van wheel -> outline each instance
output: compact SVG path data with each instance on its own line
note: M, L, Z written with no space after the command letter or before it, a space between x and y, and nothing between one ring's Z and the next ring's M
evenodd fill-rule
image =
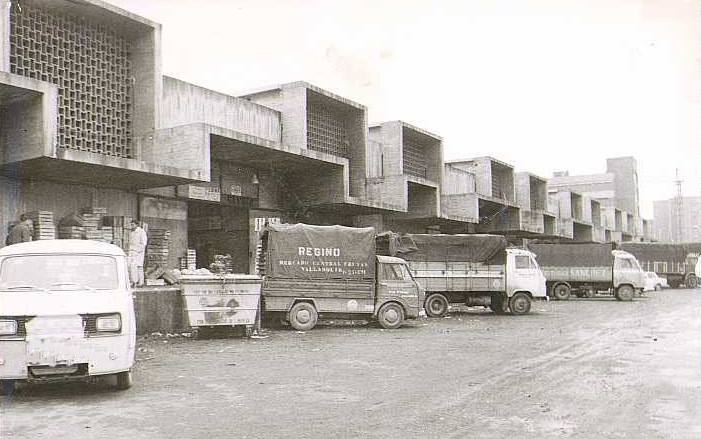
M510 309L513 315L521 315L528 314L530 310L531 306L531 299L527 294L522 292L518 292L512 296L509 302Z
M121 372L116 374L116 390L126 390L133 386L133 382L132 371Z
M447 314L449 305L447 298L441 294L434 294L429 296L425 303L424 307L428 316L431 317L441 317Z
M660 291L662 290L662 286L660 284L656 284L658 285L655 285L654 290L656 291Z
M383 328L388 329L395 329L399 328L402 324L404 319L404 315L403 308L399 304L392 302L383 305L380 309L377 316L378 321Z
M557 284L553 289L552 294L555 299L560 300L568 300L570 297L571 293L571 289L568 285L564 284Z
M293 306L289 313L289 321L291 326L298 331L305 331L313 329L316 325L318 318L318 312L312 304L305 302L299 302Z
M632 301L634 297L635 293L634 289L630 286L628 285L624 285L619 287L615 294L616 298L620 301Z

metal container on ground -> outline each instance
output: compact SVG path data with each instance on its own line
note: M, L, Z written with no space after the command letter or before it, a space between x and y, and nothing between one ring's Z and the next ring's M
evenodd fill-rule
M183 300L189 326L195 329L208 328L243 327L249 335L256 324L259 310L260 296L262 279L255 275L233 274L213 275L182 275L180 279Z

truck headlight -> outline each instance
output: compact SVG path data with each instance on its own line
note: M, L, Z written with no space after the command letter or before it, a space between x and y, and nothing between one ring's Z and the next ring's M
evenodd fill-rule
M3 335L13 335L17 333L18 326L17 321L13 320L0 320L0 336Z
M121 329L121 318L119 314L115 314L96 318L96 330L99 332L119 332Z

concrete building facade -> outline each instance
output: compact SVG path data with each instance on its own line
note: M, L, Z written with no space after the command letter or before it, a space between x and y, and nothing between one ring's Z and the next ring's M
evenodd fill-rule
M167 266L175 268L188 249L196 249L199 266L208 266L215 254L231 254L236 272L255 272L258 233L267 222L300 222L374 227L379 231L426 233L500 233L516 238L543 237L582 240L608 240L625 231L624 224L635 223L635 216L607 204L607 194L561 189L552 195L551 181L526 172L515 173L512 165L488 156L443 163L443 138L402 120L368 126L366 106L303 81L284 84L236 97L161 75L161 26L98 0L72 1L24 0L21 6L7 1L0 10L0 160L0 228L2 232L25 211L51 212L55 223L79 210L100 208L109 215L141 219L152 228L170 231ZM606 191L622 193L613 177L605 181ZM625 174L616 163L611 163L612 175Z

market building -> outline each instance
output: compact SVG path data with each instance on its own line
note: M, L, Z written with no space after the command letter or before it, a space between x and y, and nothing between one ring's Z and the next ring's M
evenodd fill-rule
M400 120L368 125L366 106L306 82L283 84L236 97L161 75L161 25L97 0L73 0L5 2L1 10L0 75L0 230L4 234L21 213L32 213L37 238L68 237L103 240L124 246L125 226L132 217L147 223L151 240L146 261L166 269L188 266L208 267L216 255L230 255L230 269L240 273L255 273L259 230L270 222L303 222L320 225L337 224L416 233L498 233L517 239L545 237L567 240L624 240L625 225L637 223L637 210L626 212L608 202L607 197L584 190L564 189L565 183L514 170L510 164L488 156L443 163L443 138L427 130ZM630 237L640 236L631 228Z

